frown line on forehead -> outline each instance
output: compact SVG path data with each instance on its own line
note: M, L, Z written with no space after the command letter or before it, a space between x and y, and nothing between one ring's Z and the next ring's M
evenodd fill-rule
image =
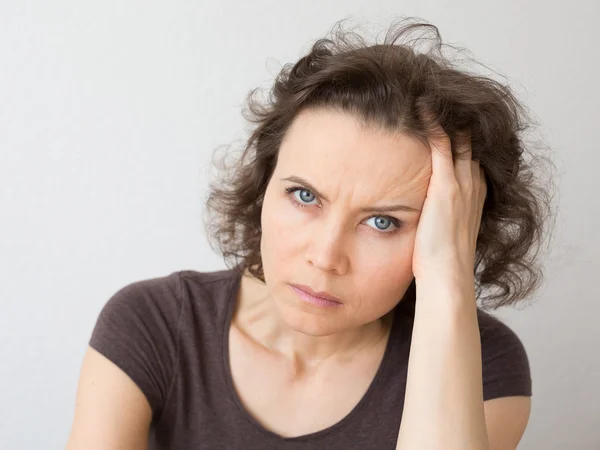
M397 211L402 211L419 213L421 210L407 205L397 204L395 205L370 206L359 209L361 212L370 213L374 212L379 213L383 213ZM330 200L307 180L298 176L290 176L288 177L281 178L282 181L287 181L299 184L305 187L313 193L328 203Z

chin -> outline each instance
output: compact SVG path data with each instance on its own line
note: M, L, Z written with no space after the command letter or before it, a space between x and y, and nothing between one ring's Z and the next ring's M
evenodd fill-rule
M283 319L289 327L299 333L314 337L321 337L328 336L340 331L337 327L330 323L323 323L328 320L325 318L320 318L310 317L306 314L296 313L293 312L287 316L283 313Z
M298 332L314 337L327 336L340 331L345 327L340 327L338 316L329 312L325 312L312 308L308 305L304 305L299 301L296 303L276 300L277 307L283 320L289 327Z

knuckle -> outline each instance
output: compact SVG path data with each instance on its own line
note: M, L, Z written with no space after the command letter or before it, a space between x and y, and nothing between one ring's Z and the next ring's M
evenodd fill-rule
M459 197L461 193L460 187L457 181L450 181L448 184L447 189L448 195L453 199L455 199Z

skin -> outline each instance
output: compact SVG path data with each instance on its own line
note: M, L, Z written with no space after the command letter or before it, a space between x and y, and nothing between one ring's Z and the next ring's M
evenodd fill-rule
M420 143L404 135L393 135L360 127L352 117L322 110L307 112L297 117L280 149L277 165L266 189L261 218L261 252L266 284L244 276L230 335L231 368L236 389L249 412L267 428L285 436L298 436L331 426L350 412L367 390L382 359L391 323L387 315L399 301L412 280L412 255L420 209L425 197L430 173L430 151ZM322 309L303 302L287 283L308 285L317 291L326 291L342 300L341 307ZM415 211L395 211L392 220L376 225L377 214L361 212L364 207L398 204L411 206ZM318 197L296 181L283 180L291 176L301 176L326 198Z
M426 145L408 135L364 127L351 116L333 110L307 110L297 117L280 149L277 165L266 191L263 205L261 250L266 284L244 277L241 285L253 287L241 295L231 335L233 373L237 389L248 410L265 426L282 435L293 436L313 432L336 423L360 400L380 363L389 330L386 314L398 303L414 277L417 284L417 306L403 419L397 446L403 449L516 449L529 417L530 398L502 398L483 403L480 338L477 321L473 271L476 241L486 189L485 180L477 162L471 160L470 135L464 135L455 166L448 137L439 126ZM324 309L305 304L290 288L288 283L298 283L329 292L342 300L342 306ZM403 204L416 211L396 211L375 216L361 212L363 207ZM264 397L264 383L277 387L275 398ZM332 390L337 403L334 413L326 407ZM350 372L365 375L348 380L343 374ZM288 181L295 176L307 182ZM439 373L445 373L444 382L440 384Z
M530 408L529 397L511 397L482 402L480 347L472 271L475 243L486 186L478 165L467 152L464 162L453 166L449 141L441 129L426 145L402 133L389 133L362 125L352 117L332 110L306 110L296 118L281 147L276 169L267 187L263 204L261 248L266 284L246 275L242 279L230 333L230 364L236 389L246 408L263 426L283 436L297 436L321 430L341 420L364 395L381 361L391 326L389 312L400 300L414 277L417 284L417 303L404 409L397 449L446 449L515 450L526 426ZM89 348L82 370L73 429L67 448L145 448L151 417L150 406L137 386L112 363ZM287 283L298 283L329 292L343 301L337 308L321 309L303 302ZM401 203L416 210L366 214L360 208ZM283 180L291 176L303 177L322 195L299 183ZM438 373L445 373L442 384ZM297 192L285 192L296 186Z
M262 236L261 252L266 282L266 297L259 300L274 306L269 319L280 332L282 342L280 352L290 360L299 359L307 364L351 351L367 337L385 331L381 318L397 304L413 279L412 256L420 209L424 201L431 169L429 150L420 143L404 135L389 136L383 132L362 129L351 116L321 110L306 112L296 119L281 147L276 168L266 190L261 217ZM342 300L343 307L325 310L308 306L291 290L288 283L305 284L316 290L326 291ZM394 220L401 222L398 227L389 221L376 226L378 215L359 211L363 207L399 204L409 205L416 210L390 213ZM292 176L299 176L305 179L328 199L319 198L304 186L283 179ZM306 189L288 194L285 190L296 186Z
M409 363L405 402L397 449L435 449L443 447L449 449L490 449L490 443L487 431L483 399L481 345L479 333L473 272L476 242L486 190L484 174L477 161L471 160L470 132L463 133L456 151L460 155L454 163L450 140L438 125L429 138L432 156L432 174L416 237L413 265L417 290L417 302Z

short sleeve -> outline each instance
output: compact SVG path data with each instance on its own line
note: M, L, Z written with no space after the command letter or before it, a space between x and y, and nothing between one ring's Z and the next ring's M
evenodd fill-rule
M481 336L483 389L484 400L512 396L532 396L532 382L528 357L524 345L517 335L506 325L496 318L480 310L479 319L479 324Z
M179 273L175 272L167 276L133 282L117 291L103 307L98 317L90 338L89 345L110 360L126 373L139 387L149 401L154 417L160 414L165 403L173 380L177 357L178 326L181 307L180 282Z

